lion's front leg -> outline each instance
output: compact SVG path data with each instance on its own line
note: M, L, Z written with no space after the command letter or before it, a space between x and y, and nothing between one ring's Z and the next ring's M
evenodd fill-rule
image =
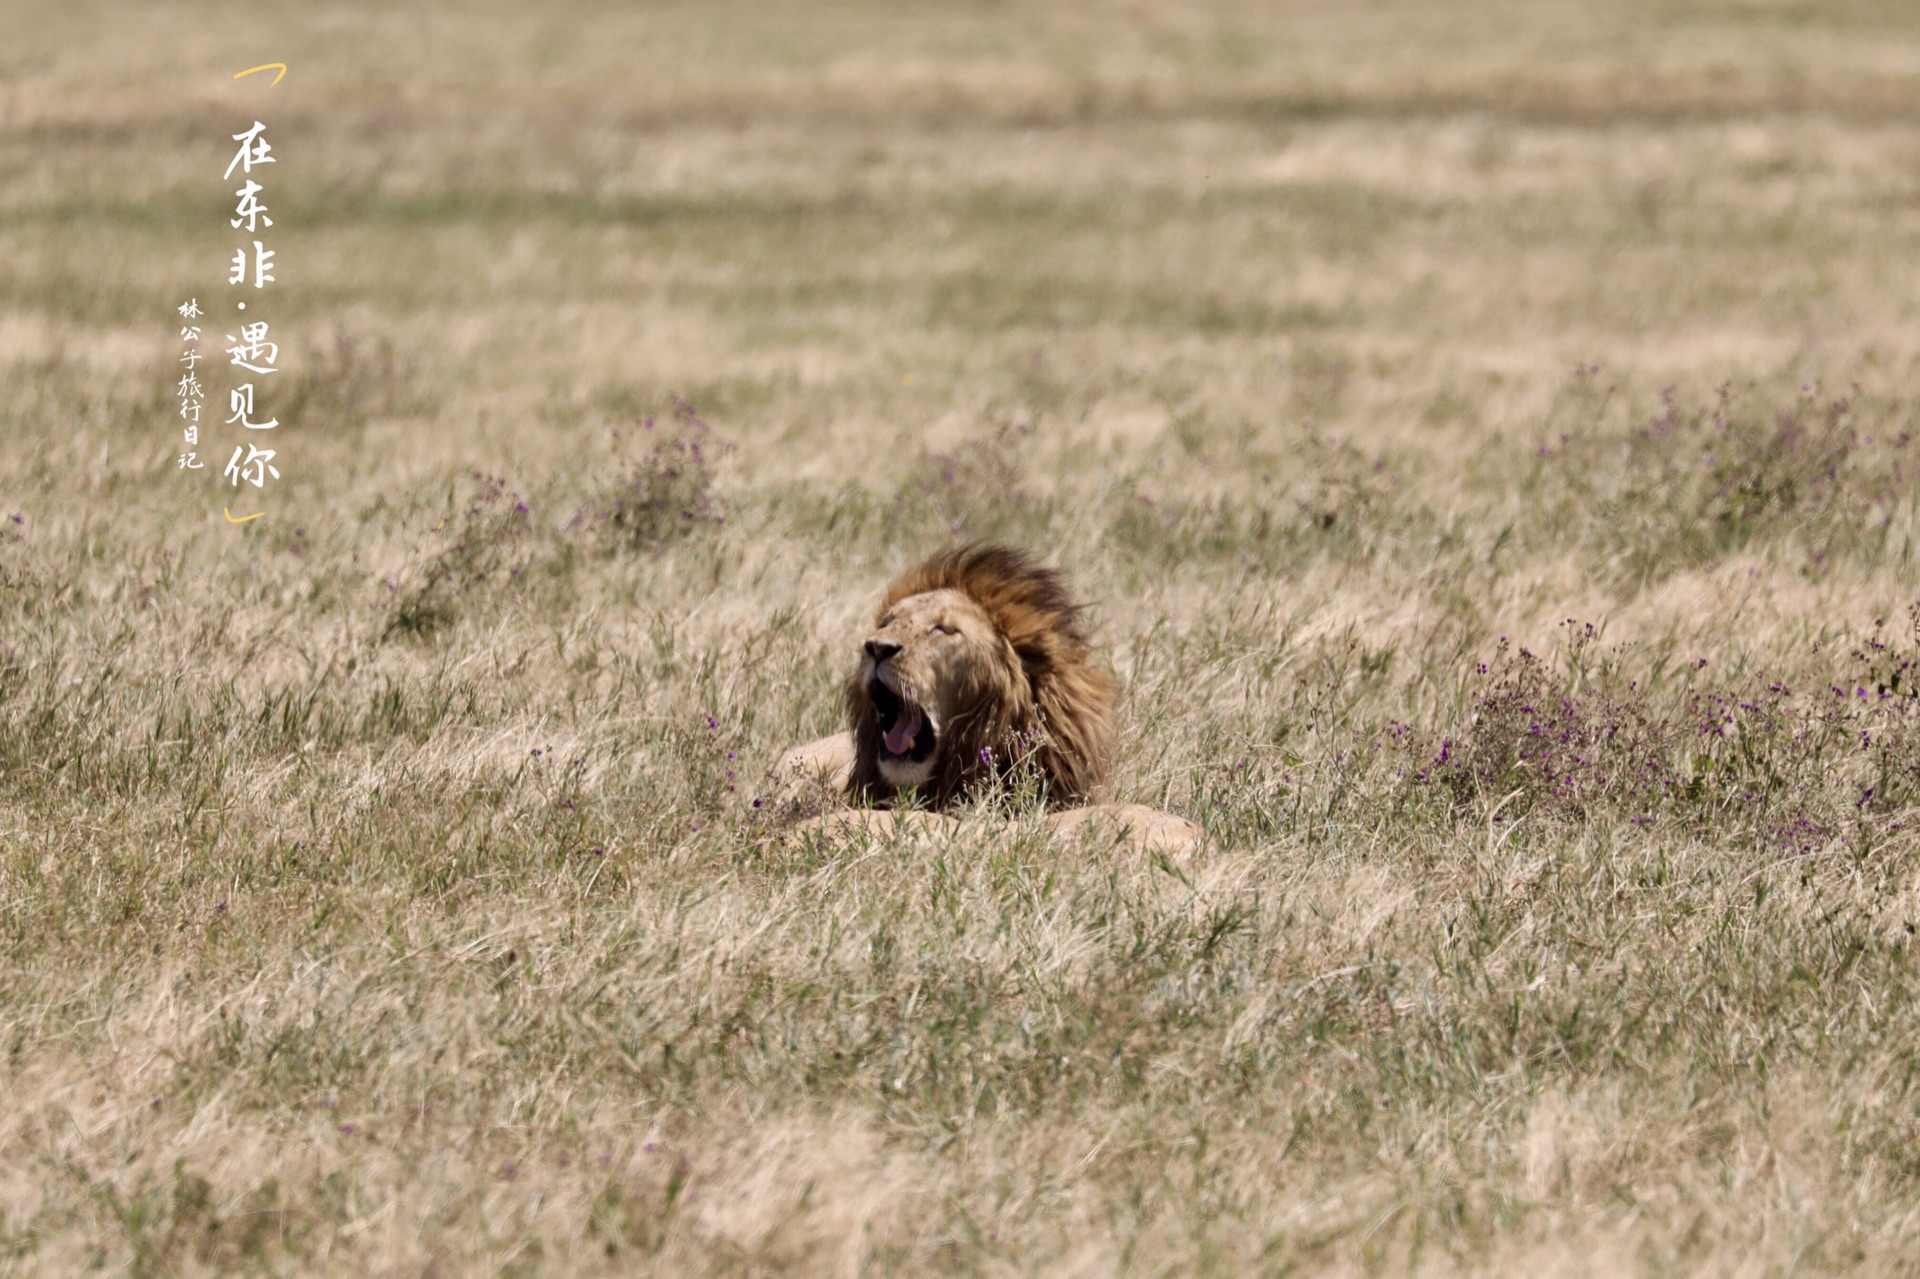
M1129 842L1145 850L1184 855L1196 850L1204 833L1195 822L1170 813L1136 804L1100 804L1054 812L1046 818L1046 826L1057 835L1076 836L1088 830L1098 832L1101 838L1119 842Z
M805 790L821 789L843 798L847 792L854 761L854 743L851 733L842 732L788 750L775 766L774 775L778 786Z

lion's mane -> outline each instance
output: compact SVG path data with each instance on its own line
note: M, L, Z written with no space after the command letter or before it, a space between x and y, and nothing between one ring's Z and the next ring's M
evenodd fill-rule
M1115 677L1094 664L1091 647L1080 622L1082 607L1072 601L1059 574L1014 548L985 542L946 550L899 577L889 586L874 616L876 625L897 602L925 592L950 589L966 595L985 612L1006 644L1002 652L975 655L992 666L975 685L988 691L946 725L934 773L917 791L930 806L940 808L1008 775L1026 759L1039 770L1049 807L1066 807L1105 800L1118 740L1114 721L1118 687ZM857 669L846 690L855 754L849 781L852 796L878 806L890 803L896 792L879 772L877 712Z

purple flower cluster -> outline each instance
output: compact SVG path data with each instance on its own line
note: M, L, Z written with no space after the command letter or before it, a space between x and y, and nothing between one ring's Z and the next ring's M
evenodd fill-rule
M1023 487L1024 450L1034 431L1027 421L999 423L989 435L966 439L954 453L929 453L896 496L896 503L928 508L941 525L954 537L967 538L1000 532L1008 519L1027 510L1033 501Z
M710 428L689 402L673 395L671 419L663 423L646 416L636 428L615 431L615 448L626 457L612 488L575 518L574 524L587 523L613 531L616 542L632 549L657 550L662 546L701 527L725 524L725 511L714 494L715 464L734 446L715 439Z
M1897 399L1868 395L1856 384L1836 397L1814 382L1784 404L1756 407L1725 385L1708 403L1686 408L1672 387L1663 394L1659 411L1626 433L1595 427L1588 418L1598 410L1584 401L1575 420L1551 422L1537 451L1541 476L1584 490L1579 500L1601 514L1596 527L1625 552L1632 572L1670 570L1676 565L1712 560L1761 539L1790 537L1800 542L1811 571L1824 572L1834 551L1874 545L1874 535L1914 502L1908 471L1918 459L1909 406ZM1591 372L1582 369L1575 389L1592 395ZM1563 509L1576 498L1569 496L1542 503L1544 508Z
M442 518L433 529L445 537L444 546L421 566L411 583L384 582L393 612L381 637L386 638L398 633L424 635L443 627L458 615L462 598L501 581L511 590L524 571L528 536L533 530L531 508L504 478L475 471L471 477L473 486L460 515Z
M1401 776L1414 787L1442 787L1454 803L1488 811L1496 822L1528 813L1579 821L1606 814L1638 826L1661 822L1749 834L1761 843L1809 851L1839 838L1902 828L1920 791L1920 606L1915 606L1913 645L1895 646L1881 629L1845 657L1846 678L1812 694L1773 679L1745 691L1715 686L1701 660L1661 680L1620 679L1610 662L1595 660L1596 629L1567 622L1564 662L1559 668L1503 639L1491 661L1480 664L1464 722L1445 734L1425 734L1396 723L1381 735L1382 746L1402 756Z

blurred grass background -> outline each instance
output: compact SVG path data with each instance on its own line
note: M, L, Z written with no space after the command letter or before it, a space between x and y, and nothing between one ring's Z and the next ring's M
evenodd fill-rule
M1920 338L1920 17L1899 3L1059 4L385 7L85 4L0 10L0 509L0 1271L19 1272L1885 1273L1915 1265L1915 795L1913 389ZM1068 569L1130 694L1118 796L1193 814L1212 842L1190 865L1021 837L797 851L769 838L763 768L783 747L837 726L836 685L866 611L893 572L956 536L1009 537ZM283 477L232 527L217 472L233 442L210 409L201 475L175 470L176 305L192 295L230 324L230 137L265 120L278 280L248 315L272 321L288 376L263 389ZM284 83L231 74L285 60Z

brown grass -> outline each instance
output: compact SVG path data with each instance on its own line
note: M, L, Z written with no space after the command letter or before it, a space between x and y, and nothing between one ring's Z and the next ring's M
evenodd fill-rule
M17 7L0 64L0 1270L9 1273L1911 1273L1920 1262L1915 1079L1920 862L1910 798L1913 563L1920 25L1902 4L1222 4L337 8ZM1067 570L1127 691L1116 797L1193 815L1210 844L1188 863L1023 832L797 851L765 838L764 771L782 748L835 728L848 649L882 584L959 529L1022 543ZM172 307L191 294L224 305L226 137L267 120L282 273L264 305L287 346L280 482L244 527L220 518L235 496L174 470ZM1584 726L1647 722L1669 798L1643 809L1618 785L1555 792L1519 746L1535 702L1488 700L1501 638L1540 655L1537 693ZM1686 717L1712 695L1767 697L1779 727L1706 735ZM1420 783L1440 740L1473 747L1470 778ZM268 58L291 65L279 88L227 77Z

